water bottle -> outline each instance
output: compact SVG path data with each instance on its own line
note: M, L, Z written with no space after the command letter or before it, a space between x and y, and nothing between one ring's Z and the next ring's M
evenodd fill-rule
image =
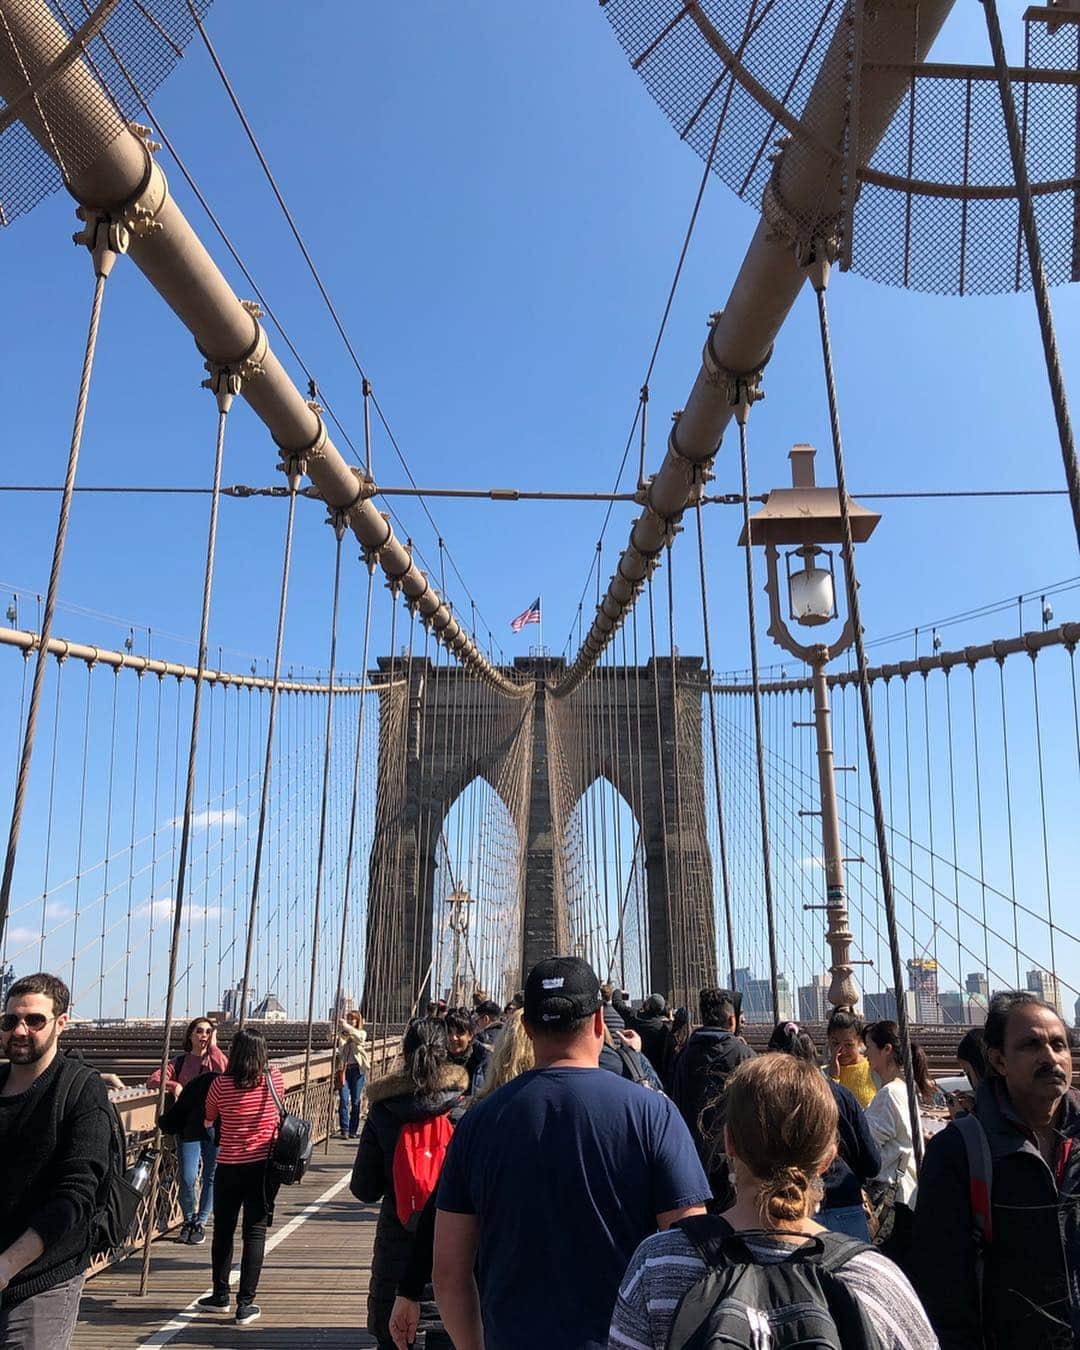
M149 1146L145 1146L140 1152L128 1178L129 1183L135 1191L142 1195L148 1188L155 1158L155 1150Z

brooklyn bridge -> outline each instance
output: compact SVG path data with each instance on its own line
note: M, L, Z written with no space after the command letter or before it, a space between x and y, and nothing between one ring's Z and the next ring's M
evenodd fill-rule
M576 955L617 988L695 1013L701 988L738 992L747 1042L763 1050L775 1025L798 1021L821 1043L835 1008L898 1024L908 1082L916 1038L942 1081L958 1074L957 1044L1002 990L1028 990L1080 1027L1080 931L1074 899L1080 778L1075 550L1080 538L1080 481L1069 404L1080 273L1080 9L902 0L785 4L612 0L574 14L423 5L398 15L332 5L211 7L210 0L0 0L0 226L7 342L0 376L8 451L0 478L0 736L6 849L0 886L0 986L49 970L72 992L63 1048L110 1075L132 1165L147 1147L153 1171L128 1242L92 1265L73 1346L234 1345L245 1333L198 1320L206 1273L184 1244L176 1148L160 1128L168 1071L191 1019L211 1018L219 1046L257 1027L317 1145L305 1181L283 1194L267 1246L259 1346L360 1346L375 1217L346 1190L355 1147L337 1137L339 1018L359 1011L369 1034L368 1085L397 1064L403 1030L431 1007L510 1006L538 961Z

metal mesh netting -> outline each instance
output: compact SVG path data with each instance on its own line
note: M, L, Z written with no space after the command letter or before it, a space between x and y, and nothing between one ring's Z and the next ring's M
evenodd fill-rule
M175 67L195 29L195 17L206 14L213 0L208 0L123 0L0 0L0 66L11 98L0 102L0 225L9 224L94 161L130 121L145 115L131 84L148 99ZM36 139L25 122L37 130Z
M934 66L912 71L920 8L909 0L853 5L843 0L824 0L811 7L799 0L607 0L605 10L633 66L678 131L739 196L758 205L774 172L777 142L786 137L780 183L812 170L819 186L812 201L783 202L802 237L823 231L838 238L842 263L873 280L938 293L995 292L1029 286L1006 131L993 69L986 66ZM1048 279L1055 284L1080 277L1077 218L1080 16L1055 15L1049 24L1043 9L1026 21L1025 70L1012 75ZM859 122L855 204L845 193L852 113L869 105L876 110Z

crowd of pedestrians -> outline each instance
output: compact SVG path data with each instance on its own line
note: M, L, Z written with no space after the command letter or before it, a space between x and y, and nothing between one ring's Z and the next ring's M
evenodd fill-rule
M932 1080L922 1047L910 1043L914 1117L898 1027L888 1020L867 1025L849 1008L833 1013L822 1048L795 1022L778 1024L760 1056L743 1039L739 993L714 987L700 991L696 1020L652 994L636 1005L577 958L555 958L530 971L519 1010L493 1009L479 1029L476 1010L435 1008L430 1021L448 1028L448 1059L469 1071L456 1085L437 1171L425 1181L423 1210L414 1230L398 1234L396 1297L386 1318L387 1289L373 1288L368 1323L382 1350L407 1350L429 1325L427 1345L470 1350L663 1350L810 1345L849 1350L1049 1350L1080 1347L1080 1152L1080 1104L1072 1092L1069 1036L1057 1012L1028 992L996 996L985 1028L967 1032L956 1050L968 1084L946 1097Z
M899 1028L891 1020L864 1025L850 1008L833 1013L822 1050L796 1022L778 1024L760 1056L743 1039L736 991L701 989L697 1023L654 993L636 1007L577 957L554 957L533 967L521 995L502 1007L478 993L471 1009L435 1005L407 1026L398 1065L371 1081L366 1030L356 1013L341 1021L336 1045L341 1134L359 1137L350 1186L357 1200L378 1206L366 1322L380 1349L475 1350L778 1350L1079 1350L1080 1336L1080 1101L1073 1090L1070 1036L1057 1011L1030 992L995 995L983 1028L969 1030L956 1049L968 1083L944 1100L918 1043L910 1042L910 1085ZM102 1213L114 1171L114 1112L100 1075L58 1046L68 1020L69 992L58 978L42 973L15 982L3 1009L0 1071L0 1350L64 1350L73 1335L85 1271L101 1245ZM284 1084L258 1031L238 1029L223 1056L210 1017L189 1023L181 1052L148 1081L167 1098L161 1127L175 1136L185 1244L201 1244L212 1215L212 1289L197 1308L227 1313L236 1228L243 1238L234 1321L243 1327L260 1317L255 1298L278 1188L271 1156L283 1119Z

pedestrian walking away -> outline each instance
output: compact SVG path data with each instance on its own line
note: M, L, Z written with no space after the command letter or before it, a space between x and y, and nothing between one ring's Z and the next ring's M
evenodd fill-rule
M882 1171L881 1155L862 1110L852 1093L840 1083L826 1079L838 1112L837 1153L823 1176L824 1198L817 1219L825 1228L869 1242L870 1234L862 1190ZM788 1054L812 1064L817 1064L817 1050L810 1034L793 1022L777 1025L769 1041L769 1050Z
M410 1024L402 1043L402 1061L396 1070L372 1083L368 1091L369 1109L360 1138L351 1179L351 1194L366 1204L380 1202L367 1300L367 1328L375 1337L381 1350L391 1350L393 1343L390 1321L400 1282L409 1265L421 1216L437 1181L453 1126L465 1111L468 1076L464 1068L450 1061L446 1019L425 1017Z
M444 1324L457 1350L604 1350L620 1277L635 1246L649 1233L705 1208L708 1185L685 1125L667 1097L598 1067L605 1028L599 982L592 968L576 957L559 957L540 962L528 974L524 997L524 1026L533 1043L536 1065L471 1107L451 1141L438 1192L434 1264L435 1293Z
M228 1059L217 1045L215 1025L208 1017L192 1019L185 1032L182 1053L169 1060L166 1071L166 1114L170 1116L168 1125L162 1117L162 1128L176 1135L179 1191L183 1222L179 1236L180 1242L198 1246L206 1240L205 1230L213 1211L213 1192L218 1150L215 1137L204 1128L203 1115L210 1077L186 1098L183 1109L169 1113L169 1108L177 1106L186 1087L200 1077L224 1072ZM148 1091L157 1089L162 1078L159 1068L147 1080ZM197 1200L195 1191L201 1165L201 1189Z
M236 1225L242 1213L242 1251L235 1319L240 1326L257 1320L261 1313L255 1299L264 1257L266 1233L272 1223L278 1182L268 1173L267 1162L279 1121L279 1111L268 1081L271 1077L281 1099L286 1090L279 1071L269 1065L264 1036L245 1028L234 1035L225 1072L213 1080L208 1090L205 1125L208 1130L220 1121L220 1142L215 1186L212 1255L213 1292L197 1302L201 1310L227 1311L230 1305L229 1289Z
M821 1178L836 1150L837 1110L826 1080L814 1065L788 1054L772 1053L741 1064L727 1080L724 1153L732 1160L738 1200L722 1214L689 1219L645 1240L634 1253L621 1283L608 1341L609 1350L688 1350L692 1347L838 1346L845 1350L937 1350L937 1342L911 1285L894 1264L866 1244L826 1230L812 1218L821 1194Z
M111 1113L106 1088L97 1074L64 1055L58 1044L68 1022L70 994L59 977L42 972L15 981L8 990L0 1030L0 1046L8 1062L0 1066L0 1346L5 1350L67 1350L76 1322L84 1275L92 1257L93 1223L110 1163Z
M707 1170L716 1201L723 1207L730 1201L730 1182L722 1151L724 1103L724 1084L739 1064L754 1057L755 1053L737 1034L740 998L734 991L710 987L700 990L699 1007L702 1025L688 1039L675 1064L672 1079L671 1095L688 1127Z
M667 1015L667 1003L663 996L654 992L644 1000L640 1012L634 1012L625 991L613 990L612 1007L623 1020L626 1029L637 1032L642 1042L642 1050L658 1074L662 1075L670 1054L669 1046L672 1034L672 1024Z

